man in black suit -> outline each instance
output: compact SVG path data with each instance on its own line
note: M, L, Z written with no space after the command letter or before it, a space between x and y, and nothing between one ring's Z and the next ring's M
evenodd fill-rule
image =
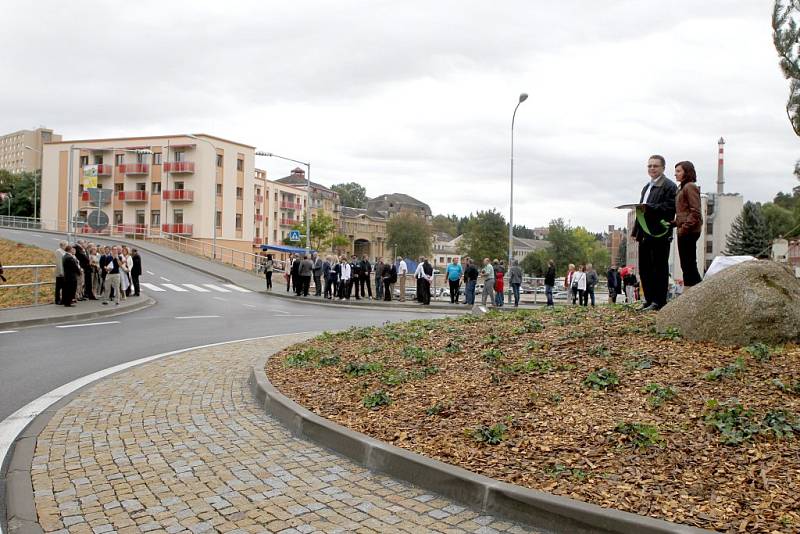
M140 296L140 289L139 278L142 274L141 257L138 252L136 248L131 249L131 256L133 261L133 265L130 272L134 291L133 296Z
M360 285L363 274L360 261L354 253L351 258L350 267L351 265L351 286L354 290L356 300L361 300L361 296L363 296L363 289Z
M678 186L664 175L665 159L659 155L654 155L649 158L647 168L650 180L641 191L640 204L644 206L637 209L637 217L631 235L639 244L639 272L645 296L645 301L641 310L656 311L666 305L667 299L669 272L668 264L672 235L672 228L668 222L675 219L675 202Z
M77 259L74 255L75 249L73 246L67 246L62 260L63 264L64 280L63 285L62 302L65 307L71 307L76 294L78 279L82 273L80 265Z
M84 248L84 242L80 241L74 245L75 251L74 256L78 261L83 273L83 290L79 300L88 300L86 299L97 300L93 293L91 275L90 260Z

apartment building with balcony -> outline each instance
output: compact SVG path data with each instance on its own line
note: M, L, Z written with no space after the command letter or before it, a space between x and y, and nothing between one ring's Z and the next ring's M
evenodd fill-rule
M40 170L42 166L42 150L45 143L60 141L62 137L51 130L46 128L38 128L34 130L21 130L0 136L0 169L14 173L27 172L34 172Z
M251 252L255 229L254 182L254 147L205 134L161 136L57 141L44 144L42 175L42 217L44 226L62 231L66 229L70 170L70 147L74 147L72 161L72 211L81 232L91 233L103 230L82 224L94 212L103 211L110 225L127 233L138 232L177 234L210 241L215 233L218 245ZM93 202L86 187L93 184L84 181L84 172L90 168L95 171L98 189L107 191L108 203Z
M253 188L254 208L253 220L254 228L253 246L258 247L265 244L283 245L293 226L303 224L306 202L305 190L279 181L272 181L267 178L266 172L256 168Z

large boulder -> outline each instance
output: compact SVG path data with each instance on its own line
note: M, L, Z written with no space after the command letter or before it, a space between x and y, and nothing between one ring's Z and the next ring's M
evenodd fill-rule
M656 325L661 333L672 327L677 328L682 336L690 340L707 341L732 345L746 345L758 342L772 345L792 341L800 341L800 282L788 267L771 261L749 261L728 268L708 278L698 285L687 289L682 296L669 304L658 313Z

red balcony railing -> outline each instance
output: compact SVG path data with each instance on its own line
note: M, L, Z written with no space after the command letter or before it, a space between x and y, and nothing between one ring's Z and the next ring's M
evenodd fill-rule
M257 195L255 196L254 197L254 201L256 204L260 204L264 202L264 196Z
M264 238L262 237L255 237L257 238L253 238L253 245L260 245L264 244Z
M302 209L302 205L299 203L285 202L281 202L280 204L280 208L283 209L298 210Z
M263 222L264 220L264 215L262 214L255 214L254 217L255 221L258 222Z
M185 201L189 202L194 200L194 190L177 189L179 190L162 190L162 199L172 201Z
M87 202L90 201L90 195L89 191L83 191L81 194L81 201Z
M283 226L292 226L296 224L299 224L300 222L299 220L285 219L280 219L280 225Z
M150 165L146 163L133 163L131 164L123 164L119 165L119 172L129 175L145 174L149 174Z
M195 163L187 161L179 161L175 162L163 162L163 172L180 173L194 173L195 169Z
M109 235L110 231L108 227L98 230L93 228L86 223L78 228L77 232L83 234L96 234Z
M137 191L119 191L117 194L119 200L129 202L143 202L147 201L148 195L147 191L135 190Z
M98 164L97 166L98 170L97 172L98 176L112 176L113 166L108 164Z
M191 235L193 231L193 224L163 224L161 228L162 228L162 232L174 234Z
M122 234L131 235L135 234L140 235L146 234L147 230L147 225L141 224L119 224L115 226L115 232L118 234Z

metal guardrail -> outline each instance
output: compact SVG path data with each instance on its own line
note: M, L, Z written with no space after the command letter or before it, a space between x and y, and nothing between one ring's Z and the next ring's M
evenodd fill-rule
M35 265L4 265L2 270L7 271L29 269L33 270L34 281L29 283L0 283L0 289L14 289L30 287L34 287L34 305L39 305L40 289L41 285L55 285L54 277L50 275L50 281L41 281L40 269L55 269L55 264L37 264Z

